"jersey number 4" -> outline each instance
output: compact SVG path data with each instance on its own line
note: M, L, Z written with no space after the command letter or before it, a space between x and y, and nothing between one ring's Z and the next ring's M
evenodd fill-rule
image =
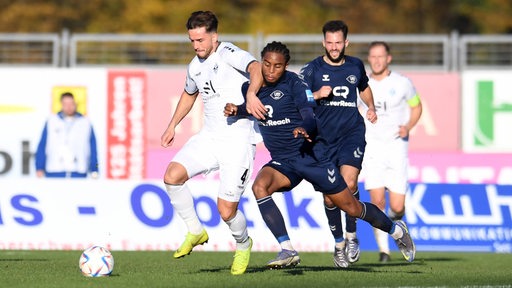
M240 179L242 182L243 185L247 179L248 173L248 171L250 170L246 169Z

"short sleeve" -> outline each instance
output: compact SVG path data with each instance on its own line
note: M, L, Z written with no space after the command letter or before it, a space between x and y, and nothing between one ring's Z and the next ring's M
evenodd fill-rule
M190 95L194 94L195 93L198 91L198 88L195 82L190 76L190 70L188 70L187 73L185 84L185 92Z
M223 42L218 51L220 58L226 63L238 70L245 73L249 65L256 60L250 53L246 51L241 49L233 44L228 42Z
M292 92L294 97L294 101L296 105L299 110L305 107L313 107L317 105L314 99L313 94L309 87L299 76L292 72L292 77Z

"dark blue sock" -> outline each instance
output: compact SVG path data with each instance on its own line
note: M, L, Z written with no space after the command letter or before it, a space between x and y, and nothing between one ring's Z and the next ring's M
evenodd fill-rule
M383 212L379 208L373 204L368 202L361 202L363 206L363 210L361 215L359 218L369 223L374 227L384 231L390 233L393 227L393 223L391 219Z
M278 241L280 243L284 241L289 239L284 220L282 215L279 209L273 200L271 195L257 200L258 206L263 219L270 230Z
M327 217L330 230L334 238L336 243L337 243L341 242L344 238L343 237L343 233L340 208L336 207L337 206L330 208L324 205L325 211L325 213Z
M349 233L355 233L356 231L356 222L357 218L356 217L352 217L347 214L346 215L346 232ZM359 190L356 190L353 194L356 199L358 200L360 199Z

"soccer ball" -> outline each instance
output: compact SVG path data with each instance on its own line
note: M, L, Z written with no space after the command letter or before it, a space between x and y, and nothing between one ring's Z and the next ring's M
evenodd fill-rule
M111 253L106 248L99 246L92 246L83 251L80 258L79 263L79 267L83 275L89 277L99 277L108 276L112 273L114 266L114 259Z

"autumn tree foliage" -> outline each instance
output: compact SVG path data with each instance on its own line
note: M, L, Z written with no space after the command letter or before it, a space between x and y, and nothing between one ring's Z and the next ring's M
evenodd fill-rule
M316 0L208 0L34 0L0 0L0 32L6 33L21 32L26 33L59 32L67 28L70 32L83 33L181 33L185 31L184 23L193 10L213 10L220 18L220 31L226 33L319 33L323 22L332 19L342 19L348 23L351 33L434 33L449 33L454 30L463 33L501 34L512 32L512 1L508 0Z

